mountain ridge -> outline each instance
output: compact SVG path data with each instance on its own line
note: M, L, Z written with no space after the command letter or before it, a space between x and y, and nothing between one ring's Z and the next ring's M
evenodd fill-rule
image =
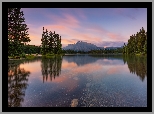
M85 51L85 52L93 50L107 49L111 49L122 48L122 46L120 47L105 47L107 48L102 47L98 47L95 45L94 44L81 41L76 42L78 43L72 44L68 44L68 46L63 47L64 50L68 50L81 51Z

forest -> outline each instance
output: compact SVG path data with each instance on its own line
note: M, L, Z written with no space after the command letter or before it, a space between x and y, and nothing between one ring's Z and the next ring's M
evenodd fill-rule
M144 29L143 26L141 30L140 28L140 32L137 32L136 36L135 34L131 36L130 35L130 39L128 39L128 43L126 46L124 42L123 50L123 54L147 54L147 31L146 33Z
M40 46L30 45L28 44L31 40L28 33L28 28L26 23L25 25L25 20L23 11L21 11L21 8L8 8L8 58L25 58L26 56L26 54L41 54L45 56L51 54L52 56L56 54L61 54L62 51L61 36L58 35L60 34L55 34L55 30L52 34L51 30L48 34L47 28L45 32L43 26L43 30L41 42L42 42Z

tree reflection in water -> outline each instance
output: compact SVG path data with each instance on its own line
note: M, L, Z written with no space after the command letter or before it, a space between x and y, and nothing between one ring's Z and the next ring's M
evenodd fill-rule
M43 84L45 80L47 81L48 80L48 76L50 76L50 80L52 81L53 77L55 80L55 77L60 75L61 72L62 58L61 56L56 56L55 58L47 59L42 59L41 64L42 72L43 80Z
M127 62L128 67L130 71L130 73L133 73L140 77L140 78L143 82L145 78L146 75L147 77L147 57L143 56L142 57L138 56L135 56L123 55L123 58L124 64Z
M28 79L30 72L25 70L24 68L20 68L19 64L17 65L18 64L11 66L8 64L8 107L21 107L21 102L23 102L24 101L25 91L28 85L27 82L28 84Z

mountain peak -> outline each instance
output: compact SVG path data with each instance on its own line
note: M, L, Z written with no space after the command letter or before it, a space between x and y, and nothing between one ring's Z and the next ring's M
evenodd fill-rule
M89 43L81 41L77 41L77 43L75 44L70 44L62 49L66 50L70 50L69 49L71 50L78 51L85 51L86 52L92 50L98 50L99 49L96 45Z

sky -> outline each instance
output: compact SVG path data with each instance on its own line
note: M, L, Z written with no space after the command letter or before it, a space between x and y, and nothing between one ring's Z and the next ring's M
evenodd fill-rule
M28 33L31 40L32 41L27 44L34 45L41 45L41 40L43 31L43 27L49 31L54 32L55 30L55 33L60 35L62 40L62 47L64 47L68 45L69 44L73 44L77 42L77 41L81 41L94 44L99 47L119 47L124 45L122 44L127 43L127 42L131 35L136 33L139 32L142 27L147 31L147 9L145 8L21 8L21 10L24 14L25 22L27 25L29 29L28 28Z

